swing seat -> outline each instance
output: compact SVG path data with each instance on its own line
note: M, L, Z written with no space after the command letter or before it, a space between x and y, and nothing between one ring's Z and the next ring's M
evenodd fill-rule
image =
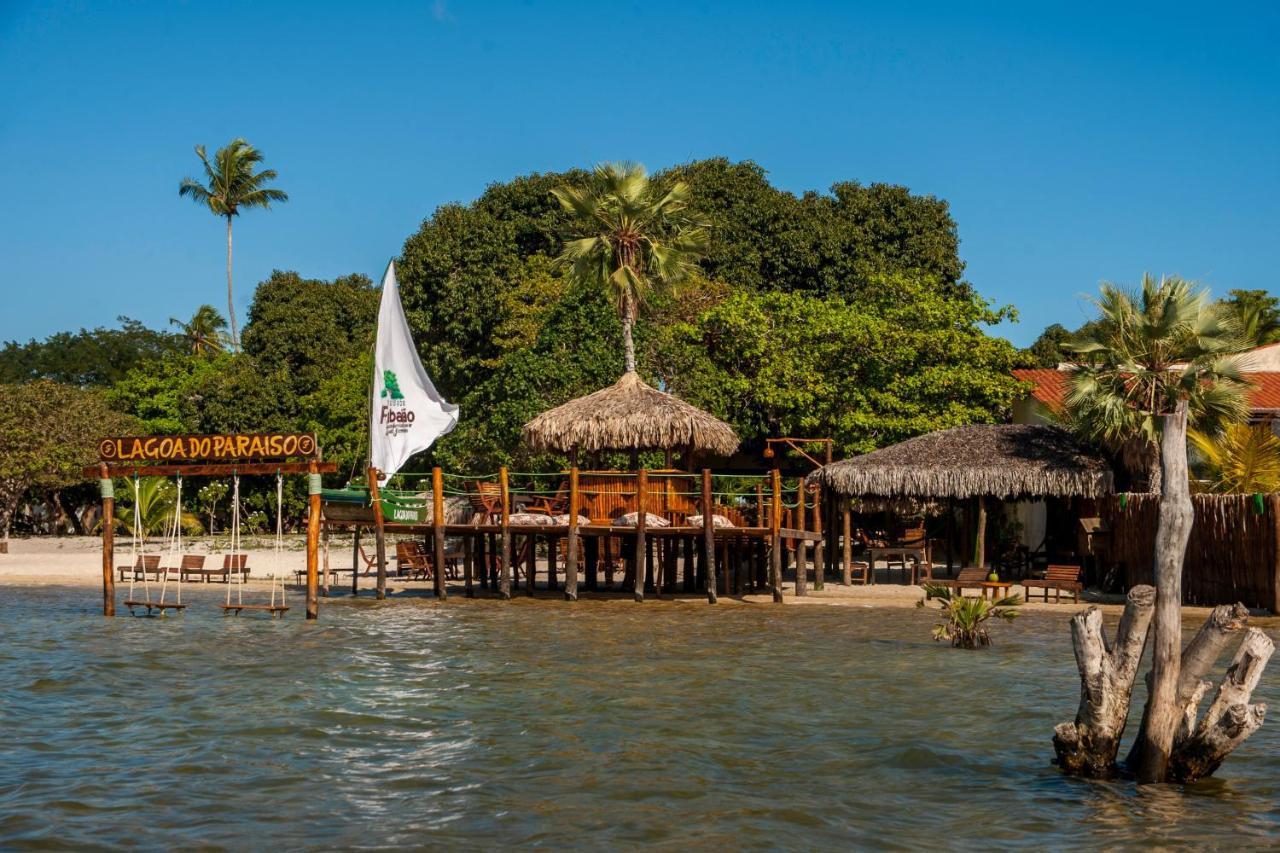
M145 608L147 616L156 615L166 615L168 610L174 610L180 612L185 609L188 605L175 603L166 603L132 600L127 600L122 603L129 609L131 615L135 615L135 608Z
M266 612L273 616L281 616L291 608L285 605L255 604L221 604L224 615L239 615L241 611L247 611Z

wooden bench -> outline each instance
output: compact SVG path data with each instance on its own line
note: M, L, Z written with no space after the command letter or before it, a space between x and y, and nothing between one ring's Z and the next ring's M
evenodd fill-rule
M988 570L977 567L961 568L956 578L946 579L938 579L930 581L930 585L945 587L960 593L965 589L983 589L982 585L986 580ZM927 591L926 598L931 598Z
M1055 593L1055 603L1060 602L1062 591L1071 592L1075 603L1079 603L1079 595L1083 588L1080 578L1081 568L1077 566L1067 565L1049 565L1046 569L1045 577L1041 579L1032 579L1024 580L1022 584L1027 593L1028 601L1032 589L1043 589L1043 601L1048 602L1048 592L1052 589Z
M239 554L231 555L224 555L222 569L201 569L200 574L204 577L205 582L209 582L210 578L216 576L221 576L223 582L228 582L231 574L237 574L242 576L241 580L244 581L248 578L250 571L247 565L247 554Z
M191 576L202 576L206 559L205 555L183 555L180 565L176 567L165 567L159 571L165 575L178 574L181 581L185 581Z
M131 572L134 580L144 580L148 574L153 574L158 581L160 570L160 555L139 555L132 566L125 565L117 566L120 581L126 581L126 573Z

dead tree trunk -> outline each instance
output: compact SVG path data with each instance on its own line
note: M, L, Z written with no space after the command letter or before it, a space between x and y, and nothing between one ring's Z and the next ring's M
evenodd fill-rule
M1140 783L1164 782L1174 740L1182 721L1177 702L1181 660L1181 610L1183 561L1194 518L1194 512L1189 493L1186 444L1187 401L1177 403L1174 413L1164 416L1161 455L1162 489L1156 536L1154 576L1157 594L1149 696L1131 767Z
M1151 586L1141 585L1130 590L1114 645L1108 643L1103 633L1103 613L1095 606L1071 618L1072 639L1081 680L1081 698L1075 721L1061 723L1055 728L1054 745L1059 765L1068 773L1093 778L1106 778L1115 774L1117 757L1129 710L1131 693L1146 641L1156 599L1156 591Z

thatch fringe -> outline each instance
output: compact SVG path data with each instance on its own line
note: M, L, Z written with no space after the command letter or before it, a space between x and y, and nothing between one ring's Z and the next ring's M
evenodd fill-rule
M1082 447L1069 433L1057 427L1041 425L974 425L929 433L870 453L827 465L809 476L840 494L856 496L958 499L981 496L1009 499L1054 496L1098 497L1113 492L1113 475L1107 462L1099 455Z
M732 454L740 444L737 436L728 424L670 394L655 389L645 383L633 372L628 372L614 385L564 404L539 415L523 427L522 438L532 449L566 452L576 449L585 452L608 450L691 450L725 456Z

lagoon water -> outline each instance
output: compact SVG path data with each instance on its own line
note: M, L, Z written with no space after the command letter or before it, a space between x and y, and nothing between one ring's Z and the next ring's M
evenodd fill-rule
M1138 789L1128 783L1089 783L1063 778L1050 764L1052 726L1073 714L1078 693L1064 615L1034 614L994 628L995 646L979 653L951 649L928 638L932 614L913 610L608 602L549 602L324 600L320 622L305 625L297 608L283 621L222 618L213 592L188 593L188 615L166 619L100 618L90 589L2 589L0 595L0 847L215 847L265 849L443 846L486 850L508 845L608 849L648 842L669 849L876 847L915 848L1186 846L1270 847L1280 838L1280 721L1272 719L1210 780L1187 789ZM1274 703L1280 682L1274 663L1256 698Z

